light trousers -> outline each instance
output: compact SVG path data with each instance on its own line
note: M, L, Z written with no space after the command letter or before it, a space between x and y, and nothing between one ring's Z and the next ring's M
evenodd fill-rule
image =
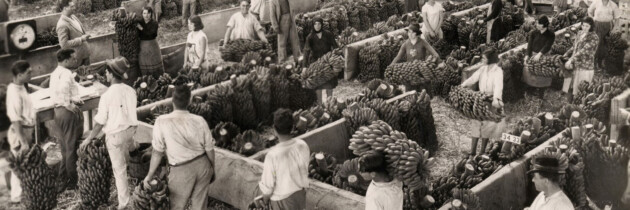
M130 197L130 193L128 180L127 169L129 158L129 151L134 148L133 137L136 131L136 127L130 127L122 131L106 135L106 145L112 165L113 173L118 196L118 209L123 209L129 203Z

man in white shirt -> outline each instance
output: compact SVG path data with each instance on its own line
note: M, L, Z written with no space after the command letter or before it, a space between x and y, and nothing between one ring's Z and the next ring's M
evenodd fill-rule
M31 78L31 68L28 62L21 60L14 63L11 68L13 75L13 82L8 85L6 99L6 109L7 115L11 121L11 125L8 131L8 141L11 153L14 155L21 153L27 152L32 141L33 133L33 127L35 124L35 113L30 96L29 96L25 86ZM10 195L12 203L19 203L21 199L22 189L18 178L15 173L11 173L11 190Z
M118 196L118 209L122 209L126 207L129 201L130 195L127 173L127 168L129 157L129 151L134 149L135 146L133 138L138 123L136 106L137 104L137 96L135 90L123 82L127 77L127 72L130 66L127 60L122 57L106 61L107 66L106 73L107 80L111 84L105 93L101 96L98 108L98 112L94 119L96 125L90 134L81 145L81 148L89 144L102 130L106 136L106 145L112 165Z
M74 49L62 49L57 52L58 67L50 74L50 85L49 90L52 92L50 96L55 106L54 111L55 115L54 122L54 126L52 126L52 135L56 138L60 145L62 156L62 162L60 162L59 177L67 178L66 183L62 183L61 190L67 187L72 188L76 186L77 178L76 164L77 160L77 147L83 132L83 118L82 113L79 107L84 103L80 98L78 90L78 84L75 80L74 71L79 63Z
M245 0L241 0L240 3L240 12L233 14L228 22L227 26L228 28L224 37L224 44L231 40L240 39L261 40L267 42L266 35L265 37L264 29L254 15L248 12L250 7L249 1Z
M149 181L152 179L163 157L166 155L170 169L168 176L168 184L170 205L170 209L177 210L183 210L190 198L191 202L190 210L203 210L207 209L207 202L209 186L214 180L215 175L214 171L215 161L214 146L215 142L206 121L200 116L189 113L187 108L191 100L191 92L187 85L180 85L175 88L172 99L173 103L174 111L169 114L160 116L156 119L153 131L153 138L152 142L153 152L150 164L150 169L144 181L145 186L148 186Z
M532 160L532 169L526 173L533 174L532 180L534 183L537 191L541 192L535 199L530 207L526 208L526 210L573 210L574 208L571 201L562 190L559 183L561 176L564 176L568 164L566 158L560 159L552 157L537 157Z
M617 20L619 20L621 13L618 7L615 3L610 0L596 0L591 3L588 9L588 16L593 18L594 22L594 29L597 34L599 38L599 44L596 51L595 56L595 68L597 69L603 67L603 61L607 54L608 49L608 45L606 37L613 29L615 25Z
M308 167L310 156L310 150L307 144L301 139L294 139L291 134L293 126L293 118L291 112L287 109L279 109L274 114L274 131L279 140L278 144L271 148L265 158L263 172L259 186L262 193L264 203L270 204L272 210L300 210L305 209L306 199L306 193L305 188L309 187L308 171Z

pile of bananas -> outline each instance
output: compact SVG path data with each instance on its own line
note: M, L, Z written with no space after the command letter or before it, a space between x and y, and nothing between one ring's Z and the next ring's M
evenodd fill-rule
M376 96L371 98L369 97L367 98L371 99L378 98L385 99L389 99L394 97L394 96L402 94L402 90L398 88L387 82L380 79L374 79L367 83L367 89L365 89L362 93L367 96L368 95L372 95ZM369 92L371 92L369 94L365 94Z
M129 15L122 9L117 9L113 11L113 15L112 20L115 21L115 29L118 46L119 54L124 57L128 60L132 67L129 69L132 71L138 69L138 64L140 44L139 31L136 27L137 23L135 14Z
M557 37L556 37L551 49L551 54L564 55L567 51L573 47L574 40L571 34L571 33L566 32L568 33L564 33L564 35Z
M291 105L291 101L289 100L291 96L289 90L291 87L290 81L288 79L288 72L291 70L287 70L285 66L270 65L270 73L272 82L271 83L271 104L272 109L270 110L275 110L279 108L289 108Z
M415 142L408 139L404 133L397 131L391 131L388 136L394 141L391 143L387 143L384 150L388 164L388 172L399 180L400 180L412 190L418 189L427 184L430 170L434 162L434 158L429 158L429 152L425 150ZM387 136L383 136L384 140Z
M552 31L557 31L570 26L572 23L571 19L567 15L565 12L562 12L552 16L551 21L549 25L549 29Z
M627 88L625 80L622 77L616 76L615 77L594 79L592 82L582 82L578 87L578 92L574 99L573 104L580 105L585 111L587 116L596 118L604 123L608 123L609 121L610 106L612 98L622 93ZM610 88L605 89L605 84L609 84Z
M289 107L291 110L306 109L314 105L317 101L317 97L316 90L304 88L300 80L300 75L296 73L291 75L289 79L289 99L282 99L290 102Z
M379 120L379 118L377 114L373 109L369 108L357 108L355 109L347 108L341 112L346 121L346 125L350 128L348 130L352 133L354 133L361 126L368 125L372 123L374 121Z
M111 180L113 176L112 167L107 149L105 143L105 138L91 140L90 144L83 147L78 150L78 159L77 163L78 179L77 183L79 195L81 199L80 205L81 209L96 209L102 205L108 204L110 194Z
M464 2L456 4L454 4L449 1L442 3L442 7L444 8L445 12L456 12L464 10L469 9L475 6L475 5L470 2Z
M456 165L454 165L450 175L451 176L456 178L457 187L462 188L468 189L473 187L482 181L482 180L501 168L501 167L498 163L494 162L488 156L482 155L481 156L469 157L465 157L460 160Z
M563 187L563 190L571 200L576 209L583 209L588 208L588 204L586 192L585 188L584 169L585 166L581 155L577 149L573 147L573 139L567 136L564 136L556 141L552 142L553 147L556 151L561 153L568 158L568 167L566 171L566 183Z
M394 30L394 28L390 26L388 26L386 22L376 22L378 23L374 23L370 29L365 32L366 35L364 36L368 37L372 37L377 36L381 34L387 33Z
M371 108L376 111L379 118L384 121L395 129L399 131L401 127L400 125L401 117L399 113L399 105L397 102L389 103L385 100L381 98L375 98L365 103L360 103L359 106L365 106Z
M442 65L444 66L439 66L434 69L433 72L436 76L436 80L432 81L432 94L437 96L441 96L445 98L447 97L450 91L453 86L457 86L461 81L461 71L464 69L463 65L454 67L450 65Z
M327 153L323 153L311 153L309 164L309 177L320 181L325 183L332 184L333 180L333 174L335 169L337 165L337 161L335 157Z
M470 43L470 40L471 34L473 30L473 23L469 20L462 18L462 21L459 22L457 26L458 38L460 44L466 46ZM473 49L475 48L470 48Z
M206 122L208 122L212 121L212 107L203 99L199 96L195 96L191 101L192 102L188 105L187 110L191 113L203 117Z
M133 209L142 210L165 210L169 209L168 187L167 181L165 177L159 178L156 177L149 182L149 186L147 187L142 183L137 186L136 187L133 193L130 201L130 205Z
M50 210L56 207L57 203L56 178L56 173L52 171L52 169L48 167L45 161L46 157L46 152L44 152L40 146L34 145L31 149L24 153L20 153L16 155L11 154L8 158L12 170L16 174L20 181L21 186L23 190L23 194L22 203L26 209L45 210Z
M251 78L247 77L238 77L232 79L232 84L231 82L233 93L231 99L233 110L233 122L238 125L242 128L247 129L253 129L258 126L258 122L256 114L256 110L253 103L253 97L250 91L252 82Z
M237 39L235 40L231 40L224 44L224 48L220 49L221 54L221 58L226 61L240 62L245 54L249 52L254 52L273 48L270 45L262 41L245 39Z
M350 27L343 30L337 39L337 41L341 47L358 41L362 40L366 38L364 33L358 33L358 32L354 27Z
M173 81L171 77L167 74L164 74L157 79L156 80L153 76L147 75L140 77L134 82L133 88L136 89L137 94L138 106L139 106L156 101L163 99L166 95L169 87L168 87Z
M509 50L517 47L522 44L527 42L528 36L528 34L522 30L518 29L520 30L515 30L508 33L504 39L499 40L497 47L500 53L501 52L505 52Z
M298 110L293 113L294 122L296 123L294 127L293 134L298 135L305 133L316 128L327 124L333 121L329 114L325 112L323 108L319 106L314 106L309 109L305 110Z
M381 76L380 62L380 58L381 50L379 44L368 44L359 50L359 73L357 77L358 80L363 83L373 79L380 78Z
M387 145L396 141L388 135L395 130L385 122L380 120L377 120L372 122L369 126L362 126L353 134L348 148L357 156L361 156L367 152L371 150L382 152L389 147Z
M360 29L361 29L361 25L360 12L357 7L350 7L348 11L349 26L353 28Z
M587 193L592 200L598 202L607 202L615 204L619 202L614 198L620 198L625 189L625 184L619 184L627 182L627 167L630 153L626 147L620 145L615 142L610 140L607 135L597 133L591 130L582 135L582 143L580 153L583 155L585 167L584 173L586 189Z
M383 40L380 44L380 53L378 56L380 63L380 68L381 74L380 76L382 77L383 72L394 59L396 57L399 50L405 40L407 35L396 37L390 36L386 34L382 34Z
M410 62L397 63L389 65L385 71L384 76L386 81L390 82L396 85L418 86L419 85L424 84L429 81L422 75L421 68L422 64L423 66L424 61L415 60Z
M384 20L386 25L398 29L405 27L402 19L400 16L396 15L388 17L386 15L388 14L382 13L378 14L384 16L385 20Z
M604 68L606 72L612 75L620 75L624 73L623 65L624 61L625 53L629 46L626 40L622 38L622 32L614 32L605 37L606 42L608 46L608 51L605 57L604 62Z
M452 88L449 97L449 101L453 107L460 111L463 115L467 117L475 120L486 121L499 121L503 118L502 114L491 110L492 108L492 96L486 94L481 92L475 91L462 87L457 86Z
M346 107L346 103L340 101L336 98L331 96L332 97L328 97L328 99L320 105L324 111L330 115L331 121L335 121L341 118L342 116L342 112Z
M234 92L231 87L232 86L220 84L215 86L215 88L208 91L206 95L206 99L208 104L212 107L212 112L213 116L211 117L212 121L208 122L209 125L215 125L221 122L232 122L234 118L233 117L233 113L232 96Z
M418 93L406 97L398 104L400 108L401 122L402 130L411 140L416 141L419 145L428 150L432 155L438 148L438 142L436 134L436 130L430 102L431 98L424 90Z
M359 171L359 157L347 160L343 164L339 164L334 173L332 183L333 181L333 185L341 189L352 192L359 195L365 195L367 189L371 181L364 180Z
M558 78L563 77L562 70L564 66L565 60L562 55L542 55L538 61L534 62L530 59L525 63L526 67L533 75L546 77L551 78Z
M315 89L328 82L333 79L336 79L339 73L343 71L344 65L344 59L341 54L341 50L335 50L327 53L311 64L305 69L301 73L301 80L303 88L311 89Z
M467 47L463 46L462 46L459 48L454 50L450 53L449 57L459 61L463 61L465 63L470 63L472 58L475 56L473 52L469 50L468 49Z
M458 30L457 28L461 19L459 18L455 18L451 16L448 16L446 20L443 23L441 27L443 34L444 39L446 42L456 46L460 46L458 35Z
M437 40L428 40L430 45L434 48L441 58L445 58L454 50L458 48L457 46L449 42L444 39L439 39Z
M478 24L475 19L471 26L470 36L469 40L468 45L469 48L474 49L478 47L480 45L486 43L487 35L486 37L487 31L487 29L484 24Z
M523 49L519 51L511 51L501 57L498 65L503 69L504 73L504 77L503 100L506 102L512 102L520 99L524 93L522 85L518 82L521 81L522 73L524 66L524 60L525 54Z
M230 74L225 69L224 71L222 66L219 70L215 69L214 71L208 71L200 75L199 79L199 83L203 86L205 87L216 84L220 83L227 80L230 76Z
M250 76L254 77L251 85L251 91L253 99L253 103L256 110L256 115L260 120L265 121L269 120L272 113L271 104L271 89L272 85L271 82L268 68L258 66L260 67L255 67Z
M233 147L233 142L232 140L237 137L236 136L240 134L241 132L240 128L238 126L231 122L219 122L213 129L211 133L216 142L215 145L219 147L228 149Z
M263 58L262 58L260 53L253 51L252 52L248 52L243 55L241 60L240 62L244 65L252 65L250 66L262 65L263 63Z
M58 41L58 37L55 26L53 26L37 34L33 48L37 48L41 47L57 45L59 43Z
M461 202L464 207L465 205L467 210L478 210L483 209L479 198L476 194L469 189L464 189L456 188L452 190L453 199L455 199L461 201Z
M433 189L434 190L430 191L430 195L435 199L435 203L434 206L441 206L451 199L452 195L451 194L452 189L454 189L458 184L458 178L453 176L444 176L436 179L435 181L431 182L431 184Z
M250 156L264 149L266 145L265 146L265 141L258 133L253 130L247 130L242 133L236 136L234 140L234 145L233 143L232 151L239 153L245 156Z

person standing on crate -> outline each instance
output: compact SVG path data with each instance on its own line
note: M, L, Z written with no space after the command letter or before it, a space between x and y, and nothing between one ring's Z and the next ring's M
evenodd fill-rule
M8 131L8 141L11 153L15 155L28 152L30 143L32 145L34 126L36 122L35 114L36 114L30 97L27 91L27 85L31 78L32 69L29 63L23 60L18 60L10 67L13 74L13 82L8 85L6 99L6 113L12 123ZM22 193L21 182L13 171L11 174L11 178L10 203L20 203Z
M486 43L491 43L492 41L496 41L500 40L502 32L503 34L504 30L506 26L501 25L500 16L502 10L504 6L502 0L493 0L488 9L486 18L478 21L480 24L485 22L487 25L487 32Z
M129 159L129 151L133 151L136 147L133 138L138 124L136 112L137 98L135 90L123 82L127 79L127 72L130 66L129 62L124 57L119 57L112 60L106 60L106 73L107 81L111 84L105 93L101 95L98 107L98 111L94 119L96 123L93 129L87 138L81 143L80 147L86 147L102 130L106 136L106 145L112 165L118 197L118 209L123 209L128 205L130 198L130 193L127 172L127 167Z
M57 52L58 67L50 74L50 81L51 99L54 104L54 123L52 131L53 136L57 139L60 145L63 161L60 163L59 176L66 183L61 183L59 191L68 188L75 188L77 181L77 146L79 146L79 141L82 136L84 123L83 114L79 107L84 104L80 98L78 88L79 84L75 80L74 72L70 69L76 69L80 62L78 56L78 52L72 49L62 49Z
M527 53L524 59L525 66L522 77L524 82L531 87L535 88L538 96L542 99L544 98L544 92L546 87L550 87L552 82L552 78L534 75L529 71L527 63L539 62L540 58L545 55L549 53L554 42L555 38L555 33L549 30L548 31L549 21L547 16L542 16L537 19L535 26L536 30L531 31L528 36Z
M139 21L136 26L139 31L140 45L140 49L138 61L140 70L142 75L151 75L156 79L160 77L164 72L164 66L162 60L162 56L160 48L158 43L156 39L158 34L158 30L159 26L157 21L153 19L154 14L153 8L149 7L144 7L142 14L143 19Z
M365 201L366 210L402 210L404 201L403 183L390 175L387 170L387 163L383 154L375 151L369 151L361 156L359 160L359 170L362 174L364 176L372 177L372 180L366 192Z
M471 87L478 84L479 91L486 94L491 95L493 99L492 106L495 110L499 110L503 108L502 96L503 88L503 70L498 65L498 54L494 49L490 49L483 52L481 63L470 68L477 71L473 75L464 81L460 86L467 87ZM505 128L505 121L503 120L499 122L473 120L471 133L472 133L471 155L482 154L484 153L490 138L497 139ZM479 139L483 140L482 141L480 153L477 153L477 144Z
M172 99L173 103L174 111L168 114L160 116L156 119L153 131L153 138L152 142L153 152L148 173L143 183L147 188L154 176L164 156L166 156L169 165L168 184L170 209L177 210L184 210L189 200L191 200L191 210L204 210L207 208L209 185L215 180L215 157L214 146L215 142L206 121L200 116L190 113L187 108L191 100L191 91L187 85L180 85L175 88Z
M304 53L306 60L306 66L311 64L327 53L339 47L333 34L329 31L323 29L323 19L316 17L313 22L313 30L307 37L304 44ZM325 96L333 96L333 90L337 85L338 82L336 77L325 84L318 88L317 92L318 98L318 102L322 103L326 99L323 92L325 91Z
M204 26L199 16L194 15L189 18L188 23L188 28L190 31L187 38L184 56L184 64L183 69L188 70L199 70L206 59L205 57L207 52L207 36L203 30Z
M290 41L294 61L297 63L301 53L300 44L297 32L297 27L294 20L294 15L292 9L290 5L290 0L271 0L270 11L270 19L273 30L277 32L278 44L278 63L284 63L288 59L287 52L287 45Z
M72 49L76 52L76 56L79 62L79 66L88 65L90 64L90 52L87 40L91 37L86 32L82 24L74 14L75 10L75 2L71 0L60 0L58 4L58 8L61 12L61 16L57 23L56 28L59 44L62 49Z
M423 23L422 32L425 39L429 38L436 39L443 39L443 32L441 26L444 20L444 13L445 11L441 4L433 0L428 0L424 6L422 6L422 13Z
M613 2L609 0L596 0L589 6L588 11L588 16L594 19L594 25L592 25L599 38L599 42L595 56L595 69L599 69L602 68L604 59L606 57L608 48L608 44L606 41L606 37L613 29L617 20L619 19L621 14L617 5Z
M265 157L263 171L259 185L260 190L262 193L264 203L270 205L272 210L301 210L305 209L306 199L306 189L309 185L308 168L310 157L310 149L304 140L293 138L291 132L293 125L293 119L291 110L280 108L274 114L274 121L273 125L274 131L279 140L278 144L271 148Z
M227 24L227 30L224 37L224 44L232 40L240 39L259 40L267 42L264 29L254 15L249 13L250 5L248 0L240 0L240 11L232 15Z
M562 190L560 186L560 181L565 174L567 165L567 163L562 164L559 159L551 157L538 157L533 159L532 164L532 169L526 173L532 175L533 173L532 182L534 183L536 190L540 192L533 202L530 207L525 208L525 210L573 210L574 207L571 201L568 197Z
M565 69L572 71L565 71L565 78L562 90L568 94L569 103L571 102L574 96L578 91L579 84L584 81L590 82L593 78L594 74L595 53L600 39L599 38L595 31L593 18L585 17L581 22L581 31L579 31L574 41L573 47L568 50L567 51L564 56L570 58L565 64Z
M422 33L420 29L420 25L417 23L411 23L408 28L405 29L409 38L402 45L397 55L394 59L390 65L397 63L404 58L406 62L410 62L416 60L424 60L429 54L435 57L440 61L440 56L428 42L421 38Z

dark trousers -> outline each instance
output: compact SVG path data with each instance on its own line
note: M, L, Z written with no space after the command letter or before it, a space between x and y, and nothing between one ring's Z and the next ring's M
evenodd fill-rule
M297 33L296 25L295 25L293 17L289 14L285 14L281 16L280 23L280 31L278 34L278 63L283 63L288 58L287 53L287 45L289 41L292 48L292 52L294 57L293 59L297 61L301 51L300 46L299 39Z
M83 129L83 119L81 111L77 115L63 107L58 107L54 109L55 115L55 136L59 142L62 155L63 158L59 166L59 177L64 178L70 186L75 185L77 181L77 167L76 163L78 158L77 153L77 149L80 143L79 141L82 135Z

